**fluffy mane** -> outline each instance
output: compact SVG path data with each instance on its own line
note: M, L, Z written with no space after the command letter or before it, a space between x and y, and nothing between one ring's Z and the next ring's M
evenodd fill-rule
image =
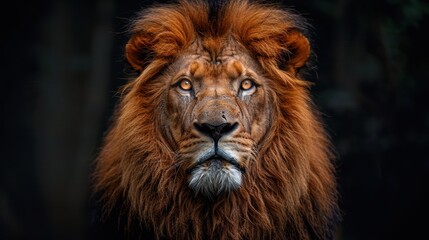
M308 83L299 77L298 70L305 65L310 49L307 39L302 34L306 25L299 16L275 6L243 1L230 1L215 12L203 1L181 1L176 4L158 6L142 11L130 29L131 37L126 47L126 55L130 64L141 73L138 77L125 86L124 94L116 112L115 121L108 133L98 159L95 174L95 186L101 197L107 218L112 209L119 207L129 221L139 221L158 239L331 239L338 214L336 186L329 141L309 96ZM196 195L188 186L186 172L176 166L178 144L168 137L164 124L169 120L164 112L167 87L163 82L156 80L160 73L197 39L202 41L206 50L215 55L229 37L246 48L270 80L268 93L273 109L273 117L269 131L259 144L256 158L243 179L243 186L236 191L223 194L212 200Z

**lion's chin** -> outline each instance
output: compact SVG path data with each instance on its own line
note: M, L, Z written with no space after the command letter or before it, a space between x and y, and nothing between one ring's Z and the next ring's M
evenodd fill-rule
M194 168L191 174L189 182L189 187L195 191L195 193L200 194L207 197L212 198L224 192L229 192L239 188L242 183L242 173L236 166L229 164L225 164L220 160L215 159L205 163L204 165L200 165Z

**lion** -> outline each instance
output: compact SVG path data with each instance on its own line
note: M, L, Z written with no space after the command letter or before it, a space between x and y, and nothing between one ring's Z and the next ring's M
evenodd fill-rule
M310 94L311 83L303 79L303 71L307 66L313 51L306 36L308 25L301 16L278 6L242 0L232 0L223 5L207 3L201 0L190 0L154 6L140 12L132 24L129 40L125 47L126 60L138 74L125 85L111 126L106 134L96 162L94 184L102 213L98 223L113 221L115 230L129 237L150 239L332 239L339 221L333 148L318 111Z

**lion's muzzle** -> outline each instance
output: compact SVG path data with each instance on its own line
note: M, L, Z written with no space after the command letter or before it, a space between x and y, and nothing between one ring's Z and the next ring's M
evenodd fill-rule
M244 169L233 155L221 147L219 147L219 141L224 137L228 137L239 127L237 122L232 123L226 122L219 124L205 123L194 123L194 128L202 135L210 138L213 142L213 147L200 157L196 162L194 167L190 170L191 176L189 182L189 187L193 189L196 193L200 193L205 196L211 198L218 195L223 192L228 192L238 188L241 186L242 176Z

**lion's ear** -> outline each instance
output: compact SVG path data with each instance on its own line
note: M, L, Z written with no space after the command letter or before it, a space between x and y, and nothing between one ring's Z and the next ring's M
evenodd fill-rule
M151 48L150 40L148 36L144 36L143 34L138 34L140 35L135 35L130 39L126 45L125 50L125 55L128 62L134 69L138 71L142 71L151 60L151 59L153 55Z
M177 55L180 50L188 46L193 36L193 32L185 29L185 26L170 26L171 22L166 22L162 25L157 22L143 22L135 28L140 28L139 31L135 32L126 45L125 50L126 59L135 70L139 71L143 71L149 63L156 59L161 59L170 60Z
M311 49L309 41L298 29L294 28L286 32L282 37L281 42L283 51L278 58L278 64L282 69L296 73L296 71L304 66L309 58L311 53Z
M283 70L291 73L296 74L298 70L304 66L309 58L311 53L311 49L309 41L298 28L292 28L280 26L280 28L274 24L266 25L252 26L243 30L239 33L243 42L248 46L251 51L260 57L260 61L264 63L267 59L276 61L278 67Z
M178 52L182 47L184 45L183 40L169 32L166 31L165 33L159 33L155 34L147 33L138 33L133 35L130 39L126 45L125 49L126 59L135 70L139 71L143 71L147 65L155 59L169 59L177 55Z

